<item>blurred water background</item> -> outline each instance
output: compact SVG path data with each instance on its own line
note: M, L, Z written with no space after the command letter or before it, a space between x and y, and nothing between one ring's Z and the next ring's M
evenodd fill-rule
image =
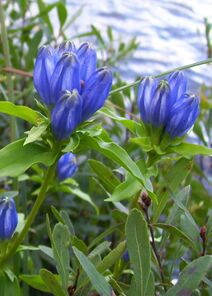
M205 31L204 18L208 18L210 23L212 20L212 0L133 0L129 1L113 0L105 0L101 1L95 0L89 0L83 1L73 0L67 2L69 14L73 14L78 9L80 5L84 5L80 16L72 25L69 30L70 37L88 31L92 23L104 34L106 31L107 26L111 25L117 39L121 36L125 40L129 39L136 36L139 43L139 47L134 53L132 57L126 63L122 63L118 66L123 78L128 81L133 81L137 75L147 75L156 74L172 68L202 60L207 58L207 49ZM198 88L200 84L205 83L211 86L212 82L212 66L207 66L198 67L188 70L192 87Z

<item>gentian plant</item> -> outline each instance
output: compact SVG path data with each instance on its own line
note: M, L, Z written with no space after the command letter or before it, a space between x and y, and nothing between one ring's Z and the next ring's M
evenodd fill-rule
M2 145L10 140L0 152L0 296L12 295L20 296L53 294L57 296L103 296L208 295L211 284L208 275L212 262L209 245L212 223L208 210L210 203L205 185L205 172L195 163L195 178L191 174L194 155L212 156L212 149L206 146L211 138L211 110L204 128L204 116L210 107L210 102L206 102L200 107L200 96L188 92L186 78L181 70L209 63L211 59L185 66L149 77L142 77L130 84L123 82L116 70L118 61L135 47L135 40L128 44L116 40L110 27L107 31L108 39L106 43L101 32L93 25L92 31L80 36L96 36L99 60L96 51L88 41L77 46L71 41L65 41L58 45L58 41L67 35L63 32L68 14L63 0L48 5L38 0L39 13L37 23L34 17L25 19L28 1L17 1L24 27L22 31L13 26L19 13L11 12L12 26L8 33L12 38L18 33L21 41L28 37L19 49L17 42L7 44L7 34L3 19L2 2L0 0L0 18L3 52L0 46L0 58L5 57L6 65L0 89L5 100L0 101L0 112L5 114L0 125ZM58 38L48 32L54 32L51 23L47 13L57 7L60 26ZM11 68L9 44L14 51L12 62L16 66L25 64L30 72ZM42 40L49 40L51 45L42 46L38 51L33 70L32 59ZM35 101L30 94L32 81L37 92ZM19 82L16 75L26 75L27 79ZM193 127L192 142L186 137ZM111 65L114 72L112 85L112 73L107 65ZM9 114L10 128L6 127ZM5 7L10 7L10 1L6 1ZM10 131L10 137L2 137ZM20 53L20 64L17 57Z

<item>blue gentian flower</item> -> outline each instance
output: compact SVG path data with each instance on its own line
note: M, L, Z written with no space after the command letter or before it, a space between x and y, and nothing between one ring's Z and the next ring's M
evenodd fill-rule
M170 118L166 126L166 131L170 134L171 138L180 137L187 133L188 130L192 127L198 116L199 112L199 98L192 94L190 94L184 93L176 103L172 106L170 114Z
M13 199L5 197L0 199L0 240L4 240L9 239L11 238L16 228L18 221L18 217L17 215L15 203Z
M75 155L69 152L60 157L60 158L58 161L57 167L57 171L58 179L61 181L66 180L64 179L70 178L73 176L77 169L78 168Z
M140 110L142 120L147 124L151 125L156 128L162 128L164 132L168 133L171 138L181 137L187 133L193 125L197 118L199 113L199 98L192 94L186 93L187 81L183 73L178 71L173 73L169 76L167 81L159 81L156 79L151 77L147 77L142 80L139 86L138 93L138 106Z
M52 111L52 116L51 114L53 132L56 138L60 140L68 138L73 131L75 127L83 121L88 119L99 109L103 106L111 88L112 84L112 73L107 67L97 69L97 61L96 52L89 43L84 43L77 49L73 42L68 41L53 49L51 46L45 46L40 49L36 61L34 71L34 85L39 94L41 99ZM64 92L66 92L69 91L69 95L64 96ZM69 98L69 102L66 102L65 98ZM66 120L73 121L67 123ZM78 112L78 114L73 113Z
M81 97L76 89L75 88L72 92L68 91L63 92L61 97L57 103L52 111L51 117L52 127L53 132L57 139L60 140L68 138L73 131L76 127L76 126L80 124L82 119L82 97Z

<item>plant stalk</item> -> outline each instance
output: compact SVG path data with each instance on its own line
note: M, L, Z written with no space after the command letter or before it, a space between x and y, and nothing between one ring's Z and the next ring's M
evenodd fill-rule
M190 68L191 68L205 64L207 64L212 63L212 58L208 58L208 59L197 62L190 64L189 64L179 67L169 70L166 71L156 75L151 75L152 77L159 78L167 75L173 72L183 70ZM111 91L109 94L110 95L112 95L119 92L124 90L130 87L133 87L137 85L142 81L143 77L140 78L140 79L132 83L128 84L116 89Z
M9 47L7 31L5 24L5 19L3 5L2 0L0 0L0 16L1 36L3 48L3 50L5 61L5 66L11 68L10 52ZM12 101L14 100L13 93L13 84L12 75L11 73L7 73L7 82L6 80L7 85L7 89L8 93L7 97ZM11 116L10 119L10 139L12 143L16 138L17 129L16 128L16 121L15 117Z
M42 185L39 193L31 211L22 230L18 236L16 238L13 243L11 247L5 255L0 261L0 266L4 265L9 259L13 256L17 249L24 239L38 212L45 199L48 188L48 186L50 182L53 178L55 173L56 161L53 165L48 168L45 175L43 184Z

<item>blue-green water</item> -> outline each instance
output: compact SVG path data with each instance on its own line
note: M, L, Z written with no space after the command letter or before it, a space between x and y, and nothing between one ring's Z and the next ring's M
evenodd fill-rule
M117 40L121 34L123 39L127 39L133 36L137 36L140 45L138 50L134 53L133 57L129 59L127 64L125 63L120 64L120 68L123 78L129 81L133 80L137 74L155 74L182 65L205 59L207 58L207 50L205 34L204 17L207 17L212 23L212 0L206 0L133 0L129 1L119 0L105 0L101 1L95 0L89 0L81 1L73 0L67 2L70 16L75 13L78 8L84 4L83 12L69 30L70 37L90 30L90 24L94 24L104 34L108 25L112 26ZM212 84L212 66L202 66L188 71L194 86L197 86L203 82L208 84Z

